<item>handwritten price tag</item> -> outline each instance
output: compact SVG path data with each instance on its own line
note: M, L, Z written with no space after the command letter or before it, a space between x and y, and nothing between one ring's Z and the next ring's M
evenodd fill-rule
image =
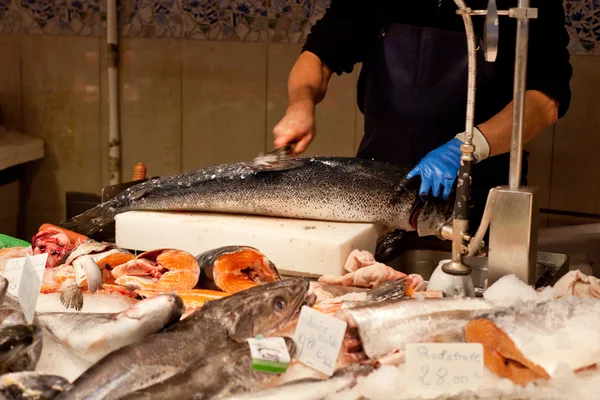
M481 344L475 343L421 343L417 344L407 344L406 349L406 366L408 382L408 390L411 395L430 396L449 395L458 393L466 390L479 391L483 386L483 349Z
M13 296L17 297L19 293L20 284L22 280L22 275L26 259L25 257L21 258L16 258L8 260L6 266L4 276L9 281L8 292ZM41 254L32 256L28 256L32 263L41 283L43 276L46 263L48 256L47 252Z
M28 256L21 258L8 260L5 270L5 276L9 282L8 292L17 298L22 308L28 323L32 322L43 279L44 270L48 254L44 253L36 256Z
M297 346L297 360L313 368L330 376L333 375L338 357L345 334L347 323L341 320L321 313L307 306L303 306L301 310L299 321L295 332L294 339Z

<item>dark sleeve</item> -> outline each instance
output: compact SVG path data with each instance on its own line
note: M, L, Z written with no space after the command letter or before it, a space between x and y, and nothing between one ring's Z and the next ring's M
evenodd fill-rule
M302 51L309 51L313 53L335 73L339 74L352 72L354 65L363 61L365 53L368 49L369 40L372 36L375 25L375 12L372 0L332 0L331 4L321 19L312 27Z
M565 25L565 13L562 0L532 0L530 6L538 8L538 18L530 21L530 33L527 80L527 90L539 90L559 102L559 118L565 115L570 105L571 99L570 80L572 76L572 67L570 63L570 55L568 50L569 38Z

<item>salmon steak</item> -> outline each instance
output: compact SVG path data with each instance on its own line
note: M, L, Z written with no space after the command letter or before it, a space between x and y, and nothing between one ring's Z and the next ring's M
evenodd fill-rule
M131 260L114 268L111 272L116 284L126 287L132 290L147 290L165 292L193 289L199 281L200 269L197 260L193 255L183 250L169 249L158 249L142 253Z
M487 368L496 374L522 386L537 380L547 380L556 376L560 365L565 366L575 373L589 368L600 362L600 301L593 299L585 299L569 296L560 299L539 303L532 301L511 307L491 311L469 321L465 327L465 341L473 343L482 343L484 351L484 361Z
M197 256L196 258L202 270L203 276L213 283L219 289L228 293L234 293L266 283L271 283L282 279L275 265L262 253L258 249L248 246L225 246L207 251Z

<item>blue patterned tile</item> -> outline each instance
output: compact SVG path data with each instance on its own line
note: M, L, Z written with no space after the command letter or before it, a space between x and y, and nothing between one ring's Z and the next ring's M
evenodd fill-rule
M323 9L323 1L315 0L270 0L269 17L269 40L274 42L287 43L299 43L305 40L315 20L315 8Z
M261 41L266 39L268 0L183 0L184 37L217 40L228 40Z
M119 5L119 21L120 35L128 37L207 39L214 40L268 41L284 43L300 43L305 40L312 26L321 19L332 0L120 0ZM106 0L0 0L0 34L15 34L23 31L29 34L93 35L104 35L106 26ZM566 13L565 24L571 37L570 50L574 54L600 55L600 0L563 0Z
M600 0L564 0L564 5L566 17L565 24L571 37L569 48L572 54L591 55L600 55Z
M22 27L22 19L21 10L18 3L18 0L0 0L0 34L16 34L20 32Z
M40 33L47 34L75 35L84 36L91 36L100 35L103 30L103 20L105 16L106 0L22 0L21 5L23 25L25 32L32 34Z
M120 3L120 23L121 35L126 37L161 38L178 38L182 37L183 30L182 13L182 5L181 0L163 0L159 1L145 0L126 0Z

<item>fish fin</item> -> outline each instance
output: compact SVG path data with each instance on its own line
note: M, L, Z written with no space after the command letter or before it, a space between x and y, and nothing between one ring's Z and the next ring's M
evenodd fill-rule
M83 295L80 288L79 288L76 283L68 285L64 288L60 296L60 301L66 309L73 308L78 311L81 311L84 302Z
M96 240L100 240L110 241L114 235L114 217L122 211L120 207L115 207L105 203L96 206L70 219L63 221L58 224L62 228L70 230Z
M387 264L393 260L406 250L406 245L402 245L406 243L406 231L402 230L395 230L378 240L375 253L375 260L380 263Z
M83 270L85 271L87 282L88 288L93 294L97 291L102 289L103 280L101 270L97 263L89 256L84 256L82 263Z

